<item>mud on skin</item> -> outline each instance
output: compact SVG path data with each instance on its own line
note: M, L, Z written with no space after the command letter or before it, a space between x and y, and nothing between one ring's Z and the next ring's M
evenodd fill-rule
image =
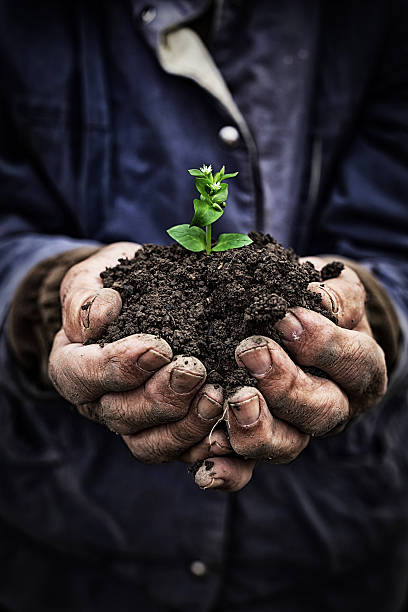
M189 252L177 244L169 246L147 245L137 251L133 260L121 259L118 265L101 273L104 286L119 291L123 301L123 308L117 320L109 326L99 342L102 344L115 341L132 334L145 332L164 338L172 347L175 354L195 355L203 362L207 370L207 382L222 384L228 393L243 385L256 385L256 381L236 365L234 354L236 346L246 337L254 335L267 336L281 344L279 336L273 325L285 315L289 308L300 306L314 310L335 321L333 315L321 307L321 296L306 289L311 281L320 282L339 275L344 265L338 262L331 262L319 273L311 263L300 264L294 252L285 248L268 235L252 232L250 236L254 243L245 247L209 255Z

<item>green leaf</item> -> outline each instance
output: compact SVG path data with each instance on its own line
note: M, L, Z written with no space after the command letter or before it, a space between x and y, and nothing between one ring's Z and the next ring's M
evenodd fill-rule
M212 251L218 252L227 250L237 248L251 244L253 241L246 235L238 233L231 233L229 234L221 234L218 239L217 243L212 249Z
M221 180L223 180L224 176L225 169L225 165L224 167L223 165L219 172L216 173L214 177L214 181L217 182Z
M206 189L207 184L208 186L209 180L206 178L202 179L198 178L199 179L195 179L195 185L200 194L205 197L208 197L208 193Z
M234 173L225 174L223 177L223 180L230 178L233 178L237 176L238 174L238 172L234 172Z
M203 177L205 176L201 170L197 169L189 169L188 171L190 175L194 176L195 177Z
M205 250L206 244L205 237L205 233L200 227L190 227L189 224L182 224L170 228L166 231L173 239L188 250L195 252L199 252Z
M221 217L224 211L218 207L218 210L214 208L211 204L204 200L194 199L194 207L195 213L190 225L191 226L203 227L211 224Z
M217 203L225 202L227 200L228 194L228 184L224 183L222 183L219 191L215 194L211 196L211 198L212 202Z

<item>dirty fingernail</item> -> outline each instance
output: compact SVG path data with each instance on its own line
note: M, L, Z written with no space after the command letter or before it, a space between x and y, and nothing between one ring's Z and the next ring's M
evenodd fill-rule
M323 284L320 284L319 289L320 289L320 293L322 297L322 302L325 307L329 310L331 310L334 314L338 313L339 309L339 302L335 291L328 287Z
M213 470L214 462L210 460L205 460L203 465L199 468L195 475L195 481L197 485L201 488L205 490L211 488L217 488L223 485L224 481L223 479L216 476L215 470Z
M249 425L255 423L258 419L260 415L260 406L259 397L256 395L248 399L240 402L229 402L229 405L233 412L238 422L242 425Z
M299 320L291 313L287 313L283 319L279 321L275 324L275 328L279 331L285 341L295 341L299 340L303 332L303 328Z
M232 448L227 437L226 436L225 432L217 429L215 429L209 437L209 441L211 452L217 454L215 446L223 452L232 450Z
M263 345L264 346L255 347L239 354L239 358L251 373L256 376L261 376L267 373L271 369L272 365L271 355L267 346Z
M84 304L82 304L80 312L81 321L84 328L88 329L90 325L90 312L92 305L95 300L97 296L96 295L87 299Z
M139 357L137 363L144 371L152 372L169 363L171 360L164 355L153 349L149 349Z
M207 420L211 420L218 416L220 416L222 412L222 407L220 403L214 400L204 393L200 399L197 406L197 410L198 414L202 419Z
M197 385L203 381L203 375L194 373L178 368L174 368L171 373L170 380L170 385L173 391L177 393L186 393L192 391Z
M199 485L203 490L212 489L216 489L222 487L224 484L224 480L220 478L212 478L208 484L203 486Z

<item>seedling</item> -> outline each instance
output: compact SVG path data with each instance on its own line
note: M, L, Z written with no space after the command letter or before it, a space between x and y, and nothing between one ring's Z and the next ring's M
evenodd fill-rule
M190 224L183 224L174 226L168 229L167 233L177 242L187 249L194 252L206 251L207 253L224 251L248 245L253 242L247 235L238 233L220 234L216 243L212 247L212 225L223 215L228 195L228 185L225 180L237 176L238 172L225 174L225 165L213 177L212 166L203 165L200 169L191 169L187 171L195 178L195 185L200 195L200 199L193 199L194 215Z

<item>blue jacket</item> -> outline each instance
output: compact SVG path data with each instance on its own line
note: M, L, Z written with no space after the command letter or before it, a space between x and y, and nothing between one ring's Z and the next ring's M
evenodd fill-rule
M208 1L158 1L148 9L143 2L77 0L61 3L0 0L0 326L0 560L0 607L15 612L52 611L233 612L361 611L398 612L408 587L407 393L408 222L408 4L402 0L256 2L224 1L214 10L215 34L208 48L233 100L232 106L201 85L199 79L176 74L166 62L166 35L192 21L193 32L203 26ZM313 442L291 466L259 465L250 484L236 495L199 491L182 465L146 466L135 462L118 437L81 417L52 391L41 390L16 364L9 349L5 321L16 288L31 266L47 257L83 245L117 241L165 242L165 228L190 218L192 183L184 169L204 163L239 171L222 224L230 231L266 230L301 254L335 253L357 260L370 268L387 289L399 311L404 336L400 359L384 402L340 436Z

